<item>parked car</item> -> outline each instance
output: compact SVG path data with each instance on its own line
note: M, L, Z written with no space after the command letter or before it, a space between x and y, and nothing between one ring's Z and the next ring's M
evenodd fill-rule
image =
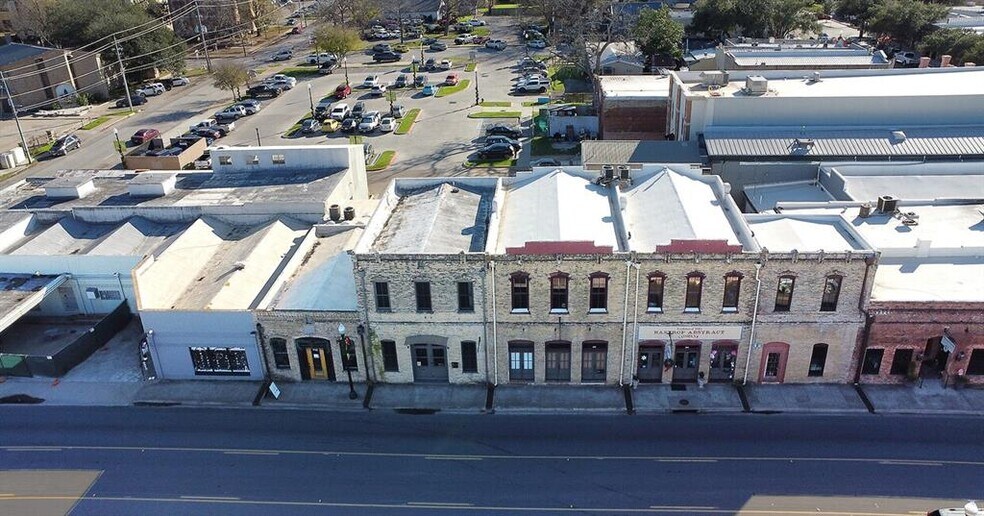
M407 87L410 80L409 76L406 74L400 74L395 81L393 85L396 88L400 88Z
M515 139L506 136L500 135L490 135L485 138L485 144L486 146L499 143L509 144L517 153L521 151L522 147L522 143Z
M153 96L160 95L165 93L166 89L162 83L148 83L136 89L133 93L140 94L147 96Z
M362 85L365 88L371 88L379 83L379 76L374 75L370 75L365 78Z
M314 54L310 54L305 57L305 63L310 64L316 65L325 62L333 60L337 61L334 55L327 53L322 53Z
M135 145L140 145L160 136L160 132L156 129L152 128L147 128L143 129L139 129L131 136L130 141Z
M147 98L143 95L135 94L130 96L129 103L126 97L116 100L115 106L118 108L128 107L132 103L133 106L141 105L147 103Z
M382 52L374 54L373 57L374 62L380 63L385 62L395 62L401 60L401 54L392 51L390 52Z
M366 107L365 102L361 101L356 102L351 111L350 116L357 118L361 118L366 111Z
M286 49L277 52L272 55L271 60L274 61L283 61L292 59L293 55L292 50Z
M504 50L507 46L506 42L502 40L498 39L493 39L486 42L485 45L486 48L497 50Z
M458 84L459 80L458 74L456 73L449 73L445 79L444 84L450 86L452 86Z
M425 75L419 75L415 77L414 82L414 86L417 87L421 87L425 85L427 81L427 79Z
M236 106L241 106L244 110L247 115L251 115L255 114L260 111L262 107L262 103L258 100L254 99L244 99L237 103Z
M549 86L550 83L548 79L537 77L532 77L530 78L521 80L516 86L515 89L517 92L526 93L536 92L541 93L545 92Z
M341 131L347 133L354 132L357 130L359 123L359 119L351 117L348 117L343 120L340 127Z
M536 167L544 167L549 166L558 167L562 165L559 160L552 158L542 158L531 162L530 165Z
M300 129L302 133L309 134L320 132L322 125L319 121L313 118L309 118L302 121Z
M214 114L215 119L230 120L236 120L247 115L246 109L243 107L238 105L232 105Z
M908 66L918 64L920 57L918 53L910 51L903 52L898 52L894 54L895 63L900 66Z
M438 42L439 41L437 38L429 37L421 40L421 44L425 46L429 46L430 45Z
M434 43L433 43L428 47L432 51L443 51L447 50L447 45L444 43L439 41Z
M348 105L344 103L339 103L334 106L331 110L329 114L329 118L336 120L343 120L350 116L351 111Z
M282 87L285 90L289 90L296 86L296 78L289 76L281 74L277 74L269 78L264 81L266 84L270 84Z
M532 66L534 66L543 70L546 70L547 66L545 62L534 59L530 57L525 57L517 62L518 66L522 68Z
M376 96L381 96L385 94L387 90L387 85L383 82L372 87L371 91L371 95Z
M488 40L489 42L489 38L485 36L474 36L472 39L471 43L473 44L480 45L484 45Z
M390 44L384 43L378 43L371 48L371 52L376 53L388 52L392 52L392 48Z
M330 118L323 121L321 126L321 130L326 133L333 133L339 130L342 122Z
M186 86L190 84L190 80L186 77L182 76L177 76L179 77L174 77L169 80L171 86L173 87L182 86ZM165 88L167 85L165 82Z
M456 36L454 40L454 44L464 44L471 43L474 35L467 33Z
M545 41L541 39L534 39L527 42L527 46L532 49L543 49L547 47L547 45Z
M398 104L394 104L390 111L390 115L395 118L399 119L404 117L406 113L406 108L402 105Z
M486 135L501 135L516 139L522 137L522 130L513 126L502 124L494 124L486 127Z
M477 156L482 159L491 160L498 160L514 158L516 153L512 147L508 144L502 143L497 143L484 147L477 152Z
M430 84L424 86L422 90L422 94L426 96L431 96L436 95L438 90L438 86Z
M319 65L318 72L319 74L324 75L332 74L338 67L339 69L339 64L335 61L327 61Z
M379 111L369 111L363 115L358 127L359 132L370 133L378 127L381 121L381 117Z
M284 89L274 84L262 84L257 86L252 87L247 90L247 95L254 98L274 98L279 96Z
M423 68L423 70L427 71L431 71L435 69L436 67L436 60L432 58L430 58L425 61Z
M340 100L348 97L351 93L351 89L350 85L346 84L342 84L335 88L334 94L335 98Z
M440 63L436 66L436 70L441 70L446 71L451 69L452 67L452 61L447 59L445 59L440 61Z
M391 116L387 116L382 118L379 124L379 128L381 132L391 132L395 130L397 125L396 119Z

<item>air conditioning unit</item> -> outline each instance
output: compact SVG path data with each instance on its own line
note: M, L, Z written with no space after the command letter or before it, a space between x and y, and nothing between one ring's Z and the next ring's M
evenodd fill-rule
M745 89L747 93L755 95L761 95L768 92L768 80L761 76L748 76L746 79Z
M630 170L629 166L625 165L620 165L617 167L618 173L618 179L622 181L628 181L631 179Z
M614 180L615 174L615 169L613 165L603 165L602 170L602 179L605 181L610 181Z
M700 73L701 84L705 86L723 86L728 84L729 80L729 76L728 72L720 71L705 71Z
M883 195L878 198L877 207L879 212L891 214L895 212L898 204L898 200L892 196L888 195Z

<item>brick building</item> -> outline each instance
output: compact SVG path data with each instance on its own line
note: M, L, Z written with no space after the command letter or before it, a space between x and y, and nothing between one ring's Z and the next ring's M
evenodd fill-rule
M0 69L5 75L9 92L0 90L0 114L11 114L11 104L22 110L44 108L56 101L66 106L76 104L75 95L80 91L96 98L108 96L108 85L98 53L80 52L15 43L0 44Z

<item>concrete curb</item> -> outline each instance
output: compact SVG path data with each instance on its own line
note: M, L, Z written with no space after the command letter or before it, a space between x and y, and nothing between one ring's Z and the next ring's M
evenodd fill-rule
M202 401L184 401L166 400L144 399L141 399L132 401L131 405L136 406L154 406L177 407L201 407L230 408L253 407L252 401L234 402Z

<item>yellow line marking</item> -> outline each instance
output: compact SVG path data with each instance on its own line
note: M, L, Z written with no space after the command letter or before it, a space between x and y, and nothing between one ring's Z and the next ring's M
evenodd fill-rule
M751 457L731 456L699 457L671 456L576 456L554 455L473 455L441 455L442 458L466 458L497 460L603 460L607 461L710 460L721 462L735 461L744 462L810 462L863 463L878 464L884 462L919 462L915 459L831 457ZM438 457L436 455L423 453L389 452L363 452L320 450L288 450L232 449L187 447L93 446L64 446L56 448L43 448L24 446L5 446L0 449L7 451L31 451L40 450L49 451L82 450L113 451L209 453L244 452L276 453L287 455L328 455L351 457L414 458ZM984 467L984 461L952 460L925 461L929 464L955 465Z
M238 497L231 497L209 496L195 496L180 496L181 499L196 500L203 500L226 501L238 501L242 499Z
M11 493L0 493L0 497L12 497L16 496L15 494Z

